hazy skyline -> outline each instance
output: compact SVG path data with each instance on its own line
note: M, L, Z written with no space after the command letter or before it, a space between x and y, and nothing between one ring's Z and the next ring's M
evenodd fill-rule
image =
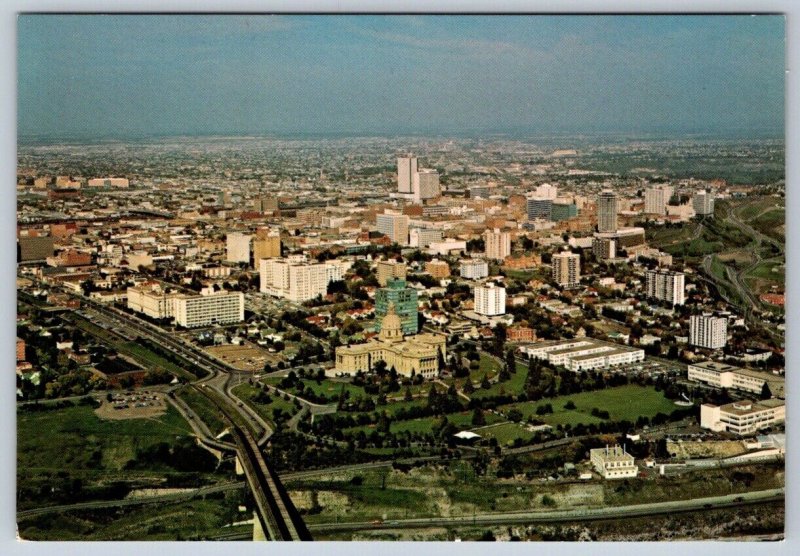
M533 132L690 132L721 133L746 130L781 134L784 126L784 16L211 16L21 15L18 21L18 135L35 135L119 137L154 134L365 133L411 133L525 130Z

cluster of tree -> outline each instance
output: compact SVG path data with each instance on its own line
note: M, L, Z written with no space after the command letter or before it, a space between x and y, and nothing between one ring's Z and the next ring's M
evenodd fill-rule
M162 442L150 445L146 447L137 449L135 458L127 462L125 469L143 469L150 468L154 465L168 467L180 472L213 472L217 466L217 460L211 453L197 445L192 437L180 437L172 444Z

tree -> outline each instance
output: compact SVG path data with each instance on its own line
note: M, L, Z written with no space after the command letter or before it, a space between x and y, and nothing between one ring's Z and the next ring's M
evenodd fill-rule
M484 374L480 384L482 389L488 389L492 386L491 385L488 378L486 374Z
M480 408L475 408L472 417L471 423L475 426L481 426L486 424L486 421L483 412Z
M765 381L762 387L761 394L761 399L763 400L767 400L772 398L772 395L771 390L767 382Z
M514 422L519 422L522 420L523 416L522 412L518 409L516 408L512 408L507 412L508 419Z

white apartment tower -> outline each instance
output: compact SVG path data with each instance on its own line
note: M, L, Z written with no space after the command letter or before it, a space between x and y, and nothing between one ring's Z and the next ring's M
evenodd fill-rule
M409 239L408 227L409 219L408 215L396 214L378 214L376 217L377 231L389 237L391 241L400 245L408 245Z
M570 287L577 286L580 281L580 254L565 251L552 256L552 272L553 280L562 287Z
M485 244L485 249L486 259L502 260L511 254L511 238L509 232L502 232L500 229L496 228L492 230L486 230L483 235Z
M226 261L240 263L240 262L249 263L250 261L250 244L252 236L251 235L237 232L231 232L227 234L226 242L227 246L226 253Z
M683 305L685 300L685 275L680 272L659 269L646 271L646 285L647 297L662 301L666 301L672 305Z
M475 286L474 297L474 310L476 314L487 316L505 315L506 293L505 288L498 286L492 283Z
M432 169L420 169L412 174L412 191L415 202L420 202L424 200L432 199L440 196L441 192L440 188L439 175L437 171Z
M412 185L413 176L417 171L417 158L411 154L397 158L398 184L398 192L408 194L413 192Z
M690 319L690 332L689 343L692 345L709 349L721 349L726 345L727 339L727 319L723 317L716 317L709 314L702 315L693 315Z
M294 302L302 302L326 295L329 276L328 265L321 263L307 263L303 257L285 259L261 259L260 264L260 291L276 297L284 298Z
M618 210L618 200L616 194L610 190L605 190L600 193L597 200L598 232L615 232L618 228L618 220L617 216Z
M693 208L697 216L698 215L713 215L714 211L714 196L713 192L704 190L697 193L693 196Z
M666 207L672 194L672 187L660 185L659 186L651 187L645 190L644 199L644 212L647 214L651 214L664 215L666 212Z

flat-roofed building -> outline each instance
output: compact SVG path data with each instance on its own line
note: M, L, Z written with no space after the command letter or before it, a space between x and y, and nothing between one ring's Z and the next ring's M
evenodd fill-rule
M409 232L409 245L413 247L425 248L429 247L431 243L441 242L443 238L443 230L426 228L411 228Z
M397 157L398 189L399 193L409 194L413 192L412 187L412 182L414 174L417 172L418 164L417 158L413 154Z
M327 288L329 281L329 274L326 263L309 263L303 256L297 257L266 259L261 259L259 271L260 277L260 291L272 296L286 299L295 302L307 301L327 294Z
M24 262L43 261L53 256L54 250L54 241L52 237L46 236L40 237L20 237L18 241L18 262Z
M590 460L596 471L605 479L621 479L638 477L638 468L635 464L635 458L626 452L623 447L617 445L612 447L590 449Z
M479 259L472 259L470 260L465 260L460 262L460 275L462 278L476 280L484 278L488 276L488 264L485 260Z
M276 231L257 233L253 241L253 258L255 268L259 268L261 259L274 258L279 258L281 255L281 244L280 233Z
M200 295L180 295L174 298L174 316L176 324L187 328L191 328L216 324L232 324L242 322L244 318L244 294L240 292L214 291L207 287Z
M477 285L474 290L474 309L475 313L485 316L495 316L505 314L506 308L506 289L493 283L487 283L489 284Z
M174 318L174 298L179 295L177 291L163 289L158 282L146 282L137 286L127 288L127 307L132 310L143 314L154 319L170 319Z
M758 401L739 401L719 406L708 404L701 405L700 423L701 427L719 432L727 432L739 435L751 435L757 432L785 422L785 401L777 399Z
M450 267L448 263L444 261L438 259L434 259L425 264L425 272L431 275L432 277L441 279L446 278L450 276Z
M236 232L229 232L226 238L226 261L238 263L250 263L250 247L252 235Z
M692 345L709 349L720 349L726 346L727 340L727 318L723 317L718 317L708 314L702 315L692 315L690 318L690 328L689 343Z
M394 308L401 321L404 334L416 334L419 328L418 305L418 295L416 289L407 287L405 279L389 279L386 286L375 291L375 316L379 331L383 319L388 313L390 305Z
M644 197L644 213L648 214L663 215L666 213L666 207L672 195L672 188L668 186L658 185L659 186L650 187L645 190Z
M704 190L697 193L693 196L692 205L695 214L704 216L713 215L714 211L714 196L713 192Z
M646 270L646 291L649 298L667 302L673 305L683 305L685 298L685 275L681 272L658 269L658 270Z
M766 382L773 396L782 397L784 393L785 381L783 377L772 374L734 366L726 363L711 361L702 362L689 364L687 368L687 379L691 381L700 382L716 388L725 388L746 391L760 395Z
M408 215L396 214L377 214L376 219L377 232L387 236L391 241L400 245L408 245L409 239L408 227L409 219Z
M552 255L552 272L553 280L558 284L565 287L572 287L577 286L580 282L580 254L569 252L562 252Z
M610 190L604 190L599 195L597 200L598 232L615 232L618 227L618 199L616 194Z
M385 287L390 279L398 278L404 280L407 275L407 264L393 260L389 260L385 261L377 261L376 271L377 279L380 286Z
M491 230L486 230L483 235L485 246L485 255L487 259L502 260L511 254L511 238L509 232L504 232L497 228Z
M619 344L585 337L565 340L546 341L523 347L520 351L529 357L548 361L550 364L562 366L574 372L586 371L597 369L609 369L643 361L645 356L644 350Z
M435 169L420 169L413 173L412 182L412 191L414 200L418 202L439 197L441 194L439 174Z
M597 260L610 260L616 258L617 253L616 248L617 244L616 239L612 238L594 237L592 240L592 252Z
M129 188L129 180L126 178L121 178L107 177L105 178L95 178L89 179L87 183L88 187L114 187Z

